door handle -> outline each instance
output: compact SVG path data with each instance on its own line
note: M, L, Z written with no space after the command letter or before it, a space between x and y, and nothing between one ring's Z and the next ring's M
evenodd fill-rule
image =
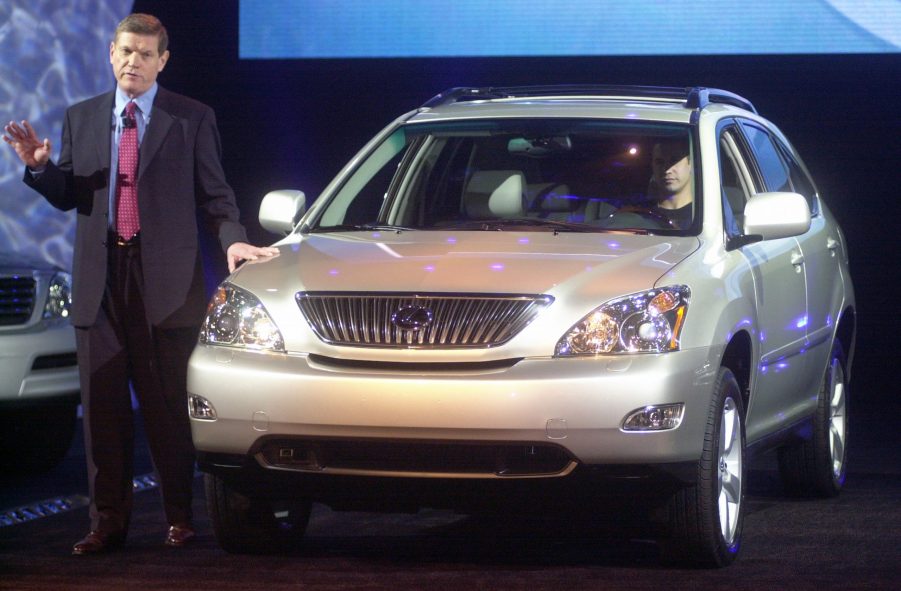
M839 246L839 242L835 239L831 237L827 237L826 246L832 256L835 256L837 250Z
M804 264L804 258L803 253L793 252L790 258L791 264L796 267L796 270L800 271L800 267Z

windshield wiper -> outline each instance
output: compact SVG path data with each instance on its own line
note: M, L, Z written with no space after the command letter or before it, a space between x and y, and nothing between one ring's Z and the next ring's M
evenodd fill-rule
M685 230L677 228L647 228L629 227L617 228L611 227L606 230L612 231L641 234L644 235L669 236L686 236Z
M605 229L580 223L568 222L536 218L511 218L505 219L474 221L471 223L484 230L495 230L502 231L506 228L512 228L525 226L534 227L545 227L553 229L555 233L562 231L569 232L591 232L602 231Z
M506 228L527 226L552 228L555 234L563 232L614 233L627 233L643 235L652 235L675 236L683 234L683 230L675 228L657 228L598 226L598 225L537 218L508 218L510 219L487 220L476 220L463 224L463 227L477 227L483 230L493 230L502 231Z
M322 233L340 232L361 231L388 231L399 232L415 230L413 228L402 226L386 224L343 224L332 226L319 226L311 230L311 232Z

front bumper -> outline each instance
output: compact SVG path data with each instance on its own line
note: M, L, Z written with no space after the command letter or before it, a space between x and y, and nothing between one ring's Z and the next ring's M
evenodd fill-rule
M531 444L559 448L578 465L635 465L693 463L700 457L711 392L716 372L715 352L707 349L686 350L673 353L573 359L538 358L498 365L417 366L413 364L360 366L334 365L309 356L260 353L201 345L196 348L189 364L188 393L204 397L216 411L216 421L191 419L195 447L203 454L246 457L256 454L267 440L417 441L455 443ZM653 432L626 432L621 429L623 418L638 408L669 403L685 404L683 423L675 429Z
M77 393L80 389L76 355L74 329L67 323L61 322L38 330L16 331L5 331L0 334L0 402L15 403L52 398Z

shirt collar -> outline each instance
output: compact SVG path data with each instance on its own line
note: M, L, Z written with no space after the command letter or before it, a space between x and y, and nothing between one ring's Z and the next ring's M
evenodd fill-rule
M144 117L149 116L156 95L158 90L158 84L155 82L148 91L134 99L134 101ZM116 88L114 106L114 114L117 116L121 115L126 105L131 99L117 86Z

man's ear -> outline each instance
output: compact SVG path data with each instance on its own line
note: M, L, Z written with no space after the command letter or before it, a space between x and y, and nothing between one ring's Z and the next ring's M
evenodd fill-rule
M163 53L160 57L160 63L158 68L158 72L161 72L164 68L169 58L170 54L169 50L167 50L163 52Z

